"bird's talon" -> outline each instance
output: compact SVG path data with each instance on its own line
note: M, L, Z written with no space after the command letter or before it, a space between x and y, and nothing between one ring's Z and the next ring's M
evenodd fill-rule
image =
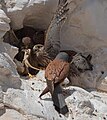
M28 74L29 78L33 78L34 76L29 73Z

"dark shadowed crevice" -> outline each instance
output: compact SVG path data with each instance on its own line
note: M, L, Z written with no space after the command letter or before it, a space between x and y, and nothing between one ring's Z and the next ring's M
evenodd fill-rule
M45 35L45 30L39 29L35 29L31 27L27 26L24 26L24 27L18 30L12 30L12 29L5 34L4 38L4 42L9 43L9 44L14 46L18 48L18 52L15 57L16 60L20 62L22 62L24 57L24 52L22 50L24 47L24 45L22 41L23 38L28 37L31 39L31 46L27 47L31 49L32 49L33 46L37 44L41 44L44 45ZM33 75L37 74L38 72L39 71L34 70L31 68L29 68L29 72ZM27 73L23 74L20 74L25 76L29 74Z
M25 26L23 28L16 30L11 30L6 33L4 37L4 42L8 43L19 48L22 41L21 41L23 37L30 37L34 45L37 44L44 44L45 34L45 30L43 29L44 30L40 29L35 29L31 27Z

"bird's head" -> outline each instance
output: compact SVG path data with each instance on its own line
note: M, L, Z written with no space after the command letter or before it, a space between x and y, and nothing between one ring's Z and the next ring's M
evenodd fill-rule
M78 69L79 70L82 72L86 71L87 70L93 70L93 65L91 63L92 56L89 54L87 57L83 56L80 52L78 55L77 53L74 57L73 55L73 62Z
M34 46L32 50L33 55L39 56L39 52L40 53L44 51L44 46L42 44L38 44Z
M22 40L22 42L25 46L30 44L31 42L31 38L29 37L24 37Z
M69 55L65 52L62 52L58 53L55 59L61 59L59 60L67 61L68 63L69 59Z

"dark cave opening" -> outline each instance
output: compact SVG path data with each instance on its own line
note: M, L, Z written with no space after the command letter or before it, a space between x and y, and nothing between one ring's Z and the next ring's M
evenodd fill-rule
M44 44L45 36L45 30L38 29L34 29L34 28L28 26L24 26L23 28L16 30L12 30L12 29L5 34L4 38L4 42L8 43L14 46L19 48L22 42L22 38L26 37L30 37L33 44L34 45L38 44L42 44L43 45Z
M17 66L20 64L17 62L21 62L22 63L24 56L24 52L21 50L24 49L25 45L23 43L23 38L28 37L26 38L30 38L31 42L30 47L29 45L27 49L32 49L34 45L39 44L40 44L44 45L45 37L45 30L35 29L31 27L27 26L24 26L24 27L18 30L12 30L12 29L5 34L4 38L4 42L9 43L9 44L14 46L18 48L18 52L15 56L14 59L18 60L17 61L16 63L15 61L17 68L17 72L18 70L19 75L23 76L27 76L28 74L28 72L23 72L21 71L21 67ZM31 68L27 68L29 69L29 73L32 75L36 75L39 71L40 70L35 70Z

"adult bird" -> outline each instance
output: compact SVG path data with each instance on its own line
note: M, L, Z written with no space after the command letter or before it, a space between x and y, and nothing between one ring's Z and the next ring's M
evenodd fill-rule
M40 96L41 99L41 97L44 93L45 92L47 91L48 92L49 90L52 96L53 103L55 107L55 108L59 113L66 114L68 111L67 105L66 105L62 91L61 87L60 86L60 82L61 84L68 75L70 67L70 58L68 54L64 52L60 52L55 58L54 60L49 63L45 71L45 76L47 84L47 86L44 90Z
M72 83L70 79L70 76L73 77L81 75L79 74L82 73L88 70L91 71L93 70L93 65L91 63L92 56L90 54L86 57L84 56L80 53L74 52L76 51L68 50L63 50L59 52L62 53L63 52L69 55L69 58L70 68L67 78L69 79L70 85ZM41 94L40 97L50 91L46 88ZM54 65L53 66L55 65L53 63L55 62L51 63L53 62L50 63Z

